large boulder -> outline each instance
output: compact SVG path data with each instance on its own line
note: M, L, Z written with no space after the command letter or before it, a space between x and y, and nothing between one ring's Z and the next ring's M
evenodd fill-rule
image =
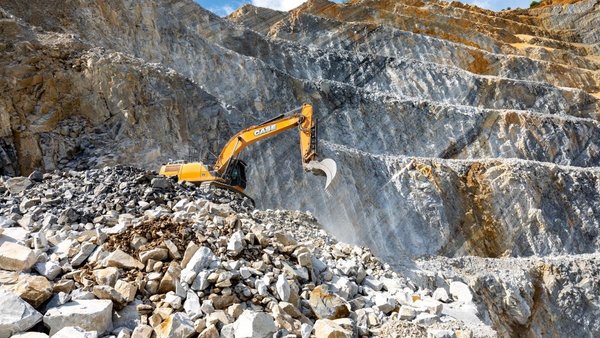
M12 195L17 195L31 187L33 183L32 182L29 178L23 177L16 177L8 179L5 183L6 187Z
M0 269L15 271L20 271L29 269L35 264L37 259L34 251L29 248L19 244L8 242L4 242L0 247Z
M249 310L245 310L235 322L234 325L234 334L235 338L270 338L277 331L273 317L266 313L262 312L257 312Z
M348 317L350 313L350 305L341 297L333 293L329 292L326 286L318 286L310 294L309 303L316 316L320 319L335 319Z
M16 286L15 291L20 297L29 303L34 307L37 308L41 305L52 296L53 292L53 288L51 283L45 277L41 276L22 276Z
M15 294L8 292L0 291L0 338L7 338L16 333L25 331L29 329L39 322L42 318L42 315L29 304Z
M63 328L70 326L76 326L87 331L97 331L99 335L112 330L112 313L113 303L109 300L78 300L63 305L59 307L48 310L44 316L43 321L46 326L50 329L51 336Z

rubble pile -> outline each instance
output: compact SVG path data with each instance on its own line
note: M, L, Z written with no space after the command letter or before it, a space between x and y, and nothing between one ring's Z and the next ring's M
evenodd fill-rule
M310 213L276 210L252 210L246 198L228 191L207 192L191 185L175 183L152 173L123 166L83 172L55 172L0 180L0 290L0 337L9 337L21 332L38 332L36 336L71 337L115 336L120 337L341 337L390 335L410 332L412 336L468 337L481 327L455 317L477 311L469 287L457 280L436 291L421 287L382 264L368 249L338 242L323 230Z

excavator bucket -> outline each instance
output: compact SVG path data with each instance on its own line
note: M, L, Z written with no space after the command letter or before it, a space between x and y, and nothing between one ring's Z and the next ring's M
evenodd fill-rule
M305 167L307 171L311 171L314 175L326 176L326 181L325 190L328 187L335 177L337 172L337 166L335 161L329 158L327 158L320 161L310 161Z

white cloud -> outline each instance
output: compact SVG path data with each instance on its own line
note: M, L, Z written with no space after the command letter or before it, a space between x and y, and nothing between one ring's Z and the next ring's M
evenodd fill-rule
M233 6L228 5L224 5L224 6L215 7L207 8L211 11L216 14L220 16L226 16L232 13L235 9Z
M307 0L252 0L252 4L259 7L264 7L273 9L277 10L288 11L297 7Z

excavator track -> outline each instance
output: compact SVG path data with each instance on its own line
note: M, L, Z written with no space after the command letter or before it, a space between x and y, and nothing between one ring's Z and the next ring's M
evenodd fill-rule
M200 188L204 195L205 193L210 200L216 200L224 197L219 195L219 191L223 190L234 193L242 203L244 205L253 209L255 208L255 202L253 198L242 192L233 187L226 184L214 181L209 181L200 183Z

